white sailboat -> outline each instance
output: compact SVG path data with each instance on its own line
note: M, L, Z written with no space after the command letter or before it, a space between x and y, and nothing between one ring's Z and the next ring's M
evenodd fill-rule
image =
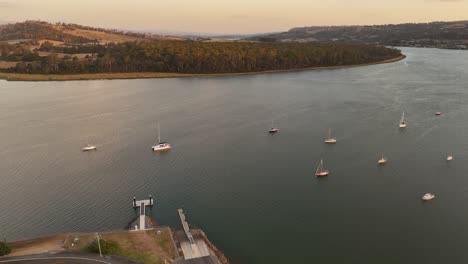
M336 137L332 137L331 132L331 127L328 132L328 135L324 142L328 144L335 144L337 142Z
M83 148L82 147L82 151L90 151L97 150L97 146L95 145L89 144L89 137L87 140L87 146Z
M315 175L318 177L324 177L329 175L329 171L324 168L323 163L323 159L321 159L319 164L316 170Z
M435 195L431 193L426 193L422 198L422 200L427 201L431 200L435 198Z
M274 120L272 120L271 127L268 132L268 133L273 134L278 132L278 128L274 126Z
M382 155L381 159L378 160L378 164L381 164L382 165L386 163L387 161L386 157L385 159L383 152Z
M158 122L158 144L152 146L152 150L155 151L166 151L171 149L171 145L170 144L166 142L162 142L161 140L160 133L160 126Z
M399 128L406 128L407 124L407 122L405 118L405 114L403 111L402 116L399 124Z

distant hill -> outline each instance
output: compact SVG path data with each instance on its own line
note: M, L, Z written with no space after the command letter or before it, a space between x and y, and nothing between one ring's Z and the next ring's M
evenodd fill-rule
M455 21L453 22L411 23L403 24L374 25L364 26L322 26L300 27L293 28L286 32L265 35L248 38L249 40L266 41L279 41L283 42L294 41L302 42L319 41L336 41L357 42L371 44L378 44L394 46L431 47L454 49L468 49L468 21Z
M164 40L182 40L185 38L162 36L153 34L149 34L106 29L84 26L73 24L58 23L54 24L41 21L25 21L25 22L10 24L0 25L0 41L30 40L43 41L47 40L57 42L64 44L104 44L113 42L118 43L129 41Z

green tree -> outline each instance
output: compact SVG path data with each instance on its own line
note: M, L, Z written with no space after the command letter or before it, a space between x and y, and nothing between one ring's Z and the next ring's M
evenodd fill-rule
M9 255L7 254L11 253L11 248L5 243L4 242L0 242L0 256Z

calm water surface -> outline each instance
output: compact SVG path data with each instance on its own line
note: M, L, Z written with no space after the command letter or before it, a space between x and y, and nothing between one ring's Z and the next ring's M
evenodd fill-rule
M430 49L403 49L408 59L396 63L357 68L233 77L172 79L54 82L0 82L0 236L11 240L29 238L62 232L123 229L135 215L131 205L131 197L145 198L151 193L158 203L151 213L162 225L179 226L176 208L184 206L191 222L205 229L209 236L235 263L258 264L289 263L467 263L468 254L468 52ZM161 122L162 137L172 143L173 151L163 154L153 153L150 148L157 138L156 123ZM313 173L321 157L332 173L328 178L316 179ZM336 132L338 143L332 147L322 143L329 126ZM397 127L402 111L406 113L409 125L405 131L399 131ZM79 151L89 141L98 145L98 151L86 154ZM266 133L273 118L281 131L272 137ZM438 198L425 204L419 199L425 192L434 192ZM377 161L383 151L390 161L383 167L377 167ZM444 161L448 153L455 155L451 164ZM439 118L434 115L437 110L444 113Z

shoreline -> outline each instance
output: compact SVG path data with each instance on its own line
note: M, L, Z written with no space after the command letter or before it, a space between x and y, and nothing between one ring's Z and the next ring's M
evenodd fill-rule
M405 54L397 57L381 61L369 63L349 65L322 67L315 67L292 69L278 70L274 70L251 72L229 73L199 74L171 73L155 72L116 73L105 73L83 74L62 74L64 75L56 74L49 75L37 74L24 74L0 72L0 79L3 79L7 81L67 81L90 80L103 80L126 79L147 79L170 78L204 77L221 77L236 76L251 75L276 73L297 72L319 70L329 70L360 67L397 62L406 58Z
M61 256L65 254L72 254L77 257L99 257L99 254L88 252L86 249L89 244L95 237L98 232L101 239L107 239L115 242L125 249L122 252L105 256L111 259L120 258L130 261L139 261L142 263L154 263L155 258L170 264L184 259L181 247L181 242L177 240L176 231L167 226L158 226L143 230L121 230L97 232L71 232L63 233L23 240L9 241L7 243L12 249L11 253L4 256L0 256L0 262L7 260L14 260L18 261L22 259L51 254ZM192 229L207 245L210 255L216 257L220 264L230 264L229 260L209 239L205 232L200 229ZM152 238L153 242L148 243L148 238ZM140 244L143 240L144 244Z
M172 229L168 226L161 226L152 218L145 215L146 221L150 224L147 229L141 230L131 228L139 221L132 220L129 224L127 229L119 230L96 232L71 232L61 233L29 239L10 241L6 242L12 249L11 253L4 256L0 256L0 263L4 260L12 260L19 261L25 258L32 258L53 253L54 255L65 256L72 253L75 257L87 257L96 258L100 256L87 250L89 246L96 237L97 232L101 239L112 241L118 245L119 249L113 253L103 253L108 258L121 258L128 262L114 262L117 263L129 263L128 261L138 261L145 264L154 263L175 263L192 258L203 258L210 257L215 259L217 264L229 264L230 262L223 252L214 245L203 230L198 228L190 228L197 245L202 249L200 242L205 244L206 251L198 256L190 255L186 255L189 242L183 230Z

